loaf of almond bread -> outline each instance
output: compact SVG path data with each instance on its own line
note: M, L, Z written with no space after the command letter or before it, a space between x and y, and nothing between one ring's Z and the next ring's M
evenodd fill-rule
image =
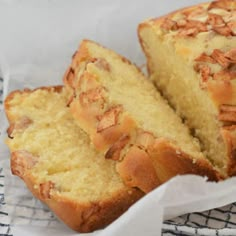
M140 41L143 49L147 57L147 65L149 74L152 80L161 91L182 118L185 119L188 126L192 131L194 136L200 140L201 147L207 158L216 166L220 169L222 175L227 176L231 176L236 174L236 69L236 0L221 0L182 9L162 17L145 21L139 25L138 32Z
M192 137L188 128L175 113L167 103L160 95L150 81L147 80L137 67L132 64L126 59L112 51L103 47L92 41L84 40L73 57L72 63L67 72L64 79L65 84L71 96L68 102L70 110L78 124L90 137L91 140L98 152L103 154L107 160L114 160L117 162L116 169L127 186L136 187L145 192L148 192L177 174L196 174L206 176L211 180L219 180L219 175L217 171L205 157L201 151L198 141Z

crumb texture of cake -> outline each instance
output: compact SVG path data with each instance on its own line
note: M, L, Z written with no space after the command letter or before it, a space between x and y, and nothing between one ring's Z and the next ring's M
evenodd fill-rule
M222 0L209 3L205 3L182 9L162 17L145 21L140 24L138 28L138 32L141 45L147 57L147 65L149 74L153 82L182 118L186 120L186 124L190 127L195 137L199 138L202 149L207 157L221 172L225 176L236 175L235 148L236 94L236 18L236 1L232 0Z
M124 181L128 186L140 188L142 191L147 192L176 175L189 173L207 176L212 180L216 180L219 178L218 173L200 151L200 147L198 141L192 137L188 128L174 112L167 103L156 90L152 83L145 78L138 68L123 57L110 50L103 47L98 44L88 40L83 40L78 50L74 55L71 64L65 75L64 80L65 85L71 96L68 100L68 104L72 113L78 124L89 135L92 142L98 151L104 154L107 159L112 159L117 161L116 169Z
M63 87L54 87L42 88L34 90L16 91L9 94L5 101L5 109L10 125L8 132L9 137L6 142L11 152L11 165L12 173L21 177L34 195L49 206L61 220L71 228L80 232L89 232L106 226L117 218L144 194L139 190L125 186L115 168L115 161L111 160L107 160L96 151L90 143L89 137L75 123L73 118L66 104L68 100L68 95Z

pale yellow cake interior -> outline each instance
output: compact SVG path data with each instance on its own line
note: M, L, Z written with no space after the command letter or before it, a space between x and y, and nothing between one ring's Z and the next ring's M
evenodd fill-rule
M107 88L109 92L109 103L114 104L122 104L125 111L131 115L142 129L152 132L157 137L167 138L182 149L185 152L193 157L193 161L197 158L202 158L203 156L200 150L198 141L191 136L187 127L183 124L181 120L168 105L166 101L162 98L155 88L138 70L135 66L123 62L115 53L91 43L87 45L90 54L96 58L104 58L110 66L110 71L103 70L91 63L87 66L87 70L96 75L103 86Z
M143 27L139 32L142 39L144 48L148 55L148 66L151 78L157 86L163 93L170 103L183 118L187 120L186 123L193 131L193 135L200 139L203 150L208 158L216 165L221 168L223 175L226 167L226 161L227 154L226 147L220 133L221 122L217 120L218 113L218 109L205 89L200 88L200 77L194 69L194 60L204 52L209 55L214 49L218 48L224 51L229 50L236 42L235 37L229 38L226 42L225 37L218 35L214 35L214 37L207 32L201 33L194 37L172 37L176 33L171 32L164 35L158 26L151 22L149 27Z
M56 184L56 188L60 194L71 199L82 202L86 202L109 198L115 193L126 188L123 184L119 176L116 172L113 160L107 160L96 152L92 146L88 137L75 123L66 105L67 99L65 93L58 93L54 91L39 90L29 93L17 93L10 102L10 114L15 120L19 120L22 116L30 118L33 122L23 132L15 130L13 133L14 139L7 139L7 143L12 151L25 150L38 157L38 162L31 171L32 175L36 177L35 188L38 188L39 184L44 182L51 181Z

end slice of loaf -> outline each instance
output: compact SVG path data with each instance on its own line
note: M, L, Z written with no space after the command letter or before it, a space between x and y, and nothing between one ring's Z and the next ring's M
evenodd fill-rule
M81 128L85 130L98 151L104 154L106 159L111 159L117 162L116 169L126 184L132 187L137 187L143 191L148 192L177 174L196 174L206 176L211 180L218 180L219 176L217 172L206 158L202 155L198 142L190 134L188 129L160 95L155 88L143 75L138 68L129 62L128 60L112 51L101 46L89 40L84 40L81 44L78 51L74 54L72 63L64 78L65 85L70 92L71 96L68 102L71 111Z
M236 174L236 71L236 0L221 0L190 7L180 10L162 17L145 21L139 25L138 33L142 47L147 57L148 69L151 78L176 110L187 122L188 126L194 131L196 137L200 139L204 152L214 165L218 167L224 176L231 176Z
M76 124L66 105L68 99L65 90L60 87L49 87L35 90L16 91L11 93L5 100L5 109L10 125L8 132L9 136L7 143L11 152L11 165L12 173L18 176L23 180L34 195L36 197L48 205L63 222L73 229L80 232L89 232L104 227L118 217L144 194L139 190L125 186L115 169L115 161L111 160L106 160L101 154L97 153L91 145L88 137Z

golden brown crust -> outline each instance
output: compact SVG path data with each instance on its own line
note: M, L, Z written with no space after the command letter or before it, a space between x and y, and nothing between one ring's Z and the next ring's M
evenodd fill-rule
M91 65L97 61L94 55L90 55L88 49L89 45L88 41L83 41L71 64L72 69L81 75L74 78L72 83L67 83L68 79L64 79L69 87L74 90L75 95L70 105L71 112L78 121L80 126L88 133L93 143L97 149L105 153L107 158L111 158L117 161L117 170L125 183L129 186L136 187L145 192L149 192L162 183L158 175L165 181L177 174L193 173L206 175L212 180L218 180L219 178L217 171L216 172L207 160L202 160L200 166L199 161L193 163L192 157L185 155L185 159L188 159L188 165L183 162L183 158L175 153L176 167L174 172L169 168L170 162L162 167L161 171L165 174L159 174L159 169L154 170L153 161L158 165L159 157L165 158L165 155L160 151L157 156L150 157L150 152L153 148L154 143L157 138L151 133L145 130L140 129L136 123L134 118L125 111L122 104L110 104L109 99L109 90L100 83L98 77L87 70L87 66L80 70L77 62L82 60L88 62L87 65ZM110 73L111 65L103 58L103 63L108 68L107 73ZM96 87L91 89L86 84L86 79ZM171 142L165 139L166 145L171 146ZM93 84L90 80L94 80ZM72 88L71 84L75 85ZM184 167L181 167L182 163ZM152 152L156 154L157 152Z
M235 176L236 174L236 125L231 125L233 126L226 126L221 128L221 134L223 138L227 149L228 155L227 157L228 159L226 168L229 175L230 176Z
M161 182L165 182L172 177L178 175L190 174L194 174L208 177L208 180L212 181L219 180L223 178L218 172L213 169L211 164L203 159L194 159L184 152L179 148L169 142L165 139L161 138L160 139L156 139L154 145L150 151L150 155L154 164L156 171Z
M43 86L32 90L27 88L26 88L23 90L17 90L10 92L4 101L4 104L5 112L11 127L11 124L15 122L16 118L18 118L19 117L14 117L9 113L10 107L11 106L10 103L13 98L16 94L28 94L34 92L32 91L41 90L46 90L50 91L50 90L58 93L62 92L63 88L63 86L59 85L58 86L54 86L50 87Z
M49 206L61 220L71 228L77 231L86 233L103 228L115 220L122 214L134 203L144 195L144 193L138 189L125 187L116 192L114 192L106 199L102 199L95 202L80 202L65 196L56 188L56 184L51 181L43 182L39 183L32 170L37 163L39 157L33 155L25 150L18 150L11 153L11 170L13 174L18 176L22 179L33 194L36 197ZM11 101L17 93L26 94L26 95L36 90L28 90L24 91L14 91L5 99L5 105L6 113L10 123L15 122L18 117L13 117L10 113L11 105ZM36 89L43 89L61 93L63 86L58 86L56 87L45 87Z
M19 156L19 153L12 153L11 165L12 173L17 175L21 177L34 196L49 206L62 221L74 230L85 233L93 231L98 229L103 228L109 224L117 218L122 214L134 203L144 195L140 190L129 188L131 189L125 188L119 192L115 193L108 199L104 199L98 202L77 202L71 199L65 197L58 191L54 189L54 184L51 182L41 183L38 188L36 185L37 181L30 171L31 170L27 167L23 169L25 170L18 175L18 159L22 159L22 156Z
M162 183L158 178L154 167L151 159L146 151L142 149L137 146L132 146L128 151L124 157L122 161L117 164L117 171L120 175L125 183L129 186L131 187L136 186L138 187L145 192L149 192Z
M217 118L222 122L222 129L221 133L228 151L228 161L227 166L222 168L228 169L229 175L236 175L236 171L234 158L232 144L236 138L234 128L235 130L236 115L235 111L236 105L236 84L235 80L236 76L235 71L236 60L235 59L236 51L234 47L230 47L230 42L235 36L235 19L236 1L232 0L223 0L219 1L214 1L210 3L203 3L193 6L181 9L161 17L145 21L139 25L138 29L139 41L147 59L147 67L150 75L154 72L150 52L147 50L142 33L147 28L152 29L153 33L161 37L168 35L174 38L176 43L182 37L190 41L195 38L202 32L209 32L209 38L216 36L225 38L225 44L228 47L212 49L210 54L204 51L199 54L193 61L194 66L193 68L198 75L200 88L204 89L208 93L210 98L218 109L219 113ZM200 25L196 26L193 24L187 24L186 18L191 23L190 17L195 18L197 14L198 21L203 22L207 26L207 30L204 28L200 29ZM197 28L197 31L190 32L189 34L180 34L181 30L188 29L188 27L191 29ZM227 125L232 125L229 132ZM182 18L175 17L182 15ZM200 36L198 40L202 40Z

